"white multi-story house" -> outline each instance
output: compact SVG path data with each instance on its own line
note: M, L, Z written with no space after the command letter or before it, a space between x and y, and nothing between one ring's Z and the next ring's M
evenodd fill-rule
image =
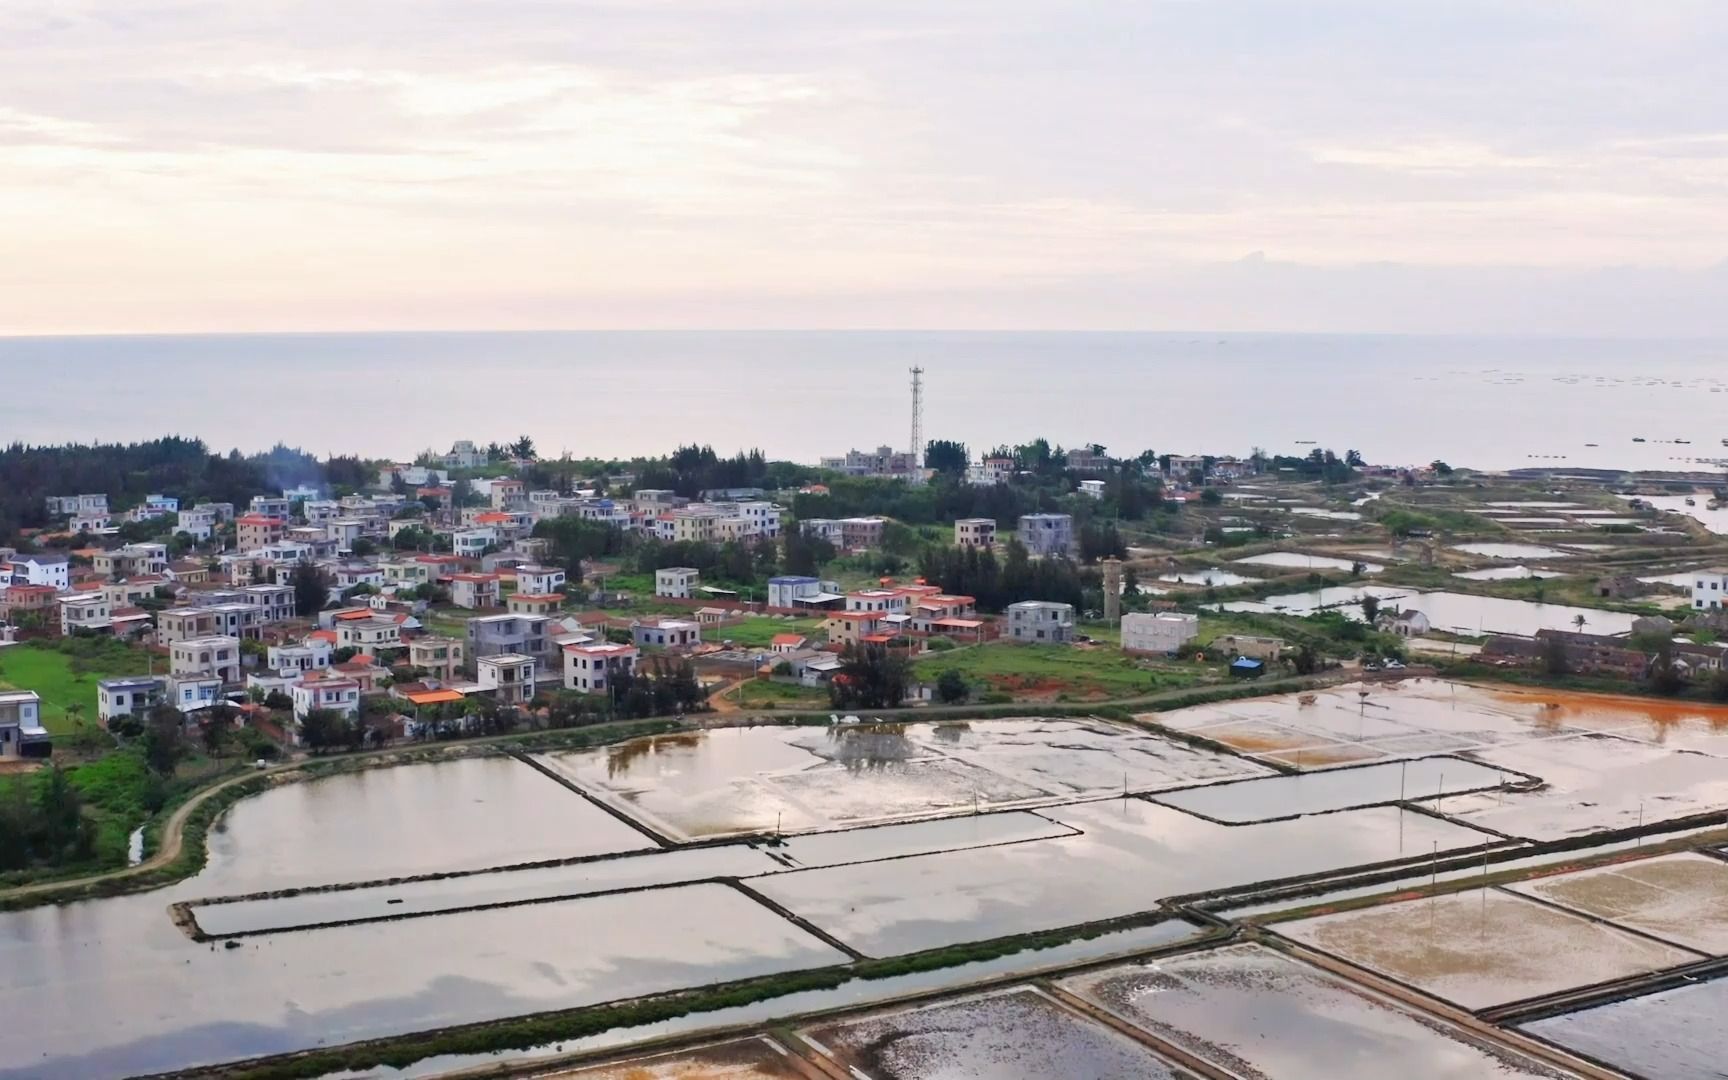
M0 691L0 759L43 758L50 756L52 745L50 737L40 720L40 697L35 691L9 691Z
M1071 604L1046 601L1022 601L1008 606L1008 637L1017 643L1064 643L1072 641L1074 630L1074 610Z
M527 703L535 694L536 659L528 656L505 653L476 659L477 680L482 688L491 692L498 704L519 706Z
M1070 555L1074 549L1075 541L1072 516L1067 514L1042 513L1021 515L1018 520L1017 538L1031 555L1044 556Z
M1693 576L1692 596L1693 608L1697 610L1720 609L1728 605L1728 569L1714 568L1695 572Z
M692 648L701 643L701 627L699 623L691 620L668 618L649 618L632 623L632 636L634 644L639 647L651 646L669 649L685 649Z
M292 586L284 585L257 584L238 589L242 602L254 608L259 622L265 624L285 621L295 617L295 594Z
M218 520L217 511L213 508L198 506L179 512L176 531L187 534L195 541L201 542L209 540L214 533Z
M846 596L838 592L838 585L833 582L824 582L815 577L787 575L770 578L768 585L768 606L780 608L829 608L843 605Z
M79 630L101 631L110 628L112 607L105 592L99 591L61 595L57 600L60 611L60 628L63 635L70 635Z
M1013 457L984 457L980 463L969 467L967 474L968 483L980 486L991 486L1008 482L1015 474L1018 465Z
M955 545L962 548L971 547L989 548L993 546L996 539L997 527L996 520L989 518L966 518L955 521Z
M522 565L515 568L517 592L530 595L544 595L561 593L567 580L567 573L563 568L532 565Z
M450 596L452 605L473 610L498 607L500 597L500 579L498 575L464 573L453 575L450 580Z
M610 643L592 643L563 646L565 664L564 683L566 688L585 694L590 693L609 694L613 677L619 674L633 673L640 652L635 646Z
M69 557L63 554L18 554L10 557L4 564L0 564L0 576L7 577L5 584L23 584L52 587L61 591L69 587Z
M113 528L113 522L111 517L106 511L86 514L82 513L73 515L70 519L68 525L68 530L74 533L87 532L93 533Z
M356 680L338 676L314 676L304 677L290 689L295 720L304 721L313 710L327 710L351 719L359 712L360 685Z
M211 636L174 642L170 647L170 673L176 677L211 676L225 683L237 683L241 681L241 656L239 639L231 636Z
M249 512L253 514L281 519L285 521L290 515L293 500L286 497L273 497L261 495L256 495L251 498L249 505Z
M395 619L374 616L336 620L335 627L338 648L354 648L359 654L375 659L381 651L393 650L401 647L400 625Z
M457 531L452 536L452 550L455 555L465 558L479 558L488 547L495 546L499 540L497 530L488 527Z
M697 569L685 567L659 568L655 574L655 596L665 598L692 599L701 577Z
M1121 647L1125 652L1150 655L1168 655L1176 653L1182 645L1198 636L1198 617L1192 613L1161 612L1157 613L1126 613L1121 618Z
M330 666L332 649L328 640L324 638L309 638L303 642L270 646L267 651L267 665L270 670L280 673L295 673L299 674L326 669Z
M116 719L144 713L167 700L167 679L159 676L132 676L98 681L98 718L105 725Z

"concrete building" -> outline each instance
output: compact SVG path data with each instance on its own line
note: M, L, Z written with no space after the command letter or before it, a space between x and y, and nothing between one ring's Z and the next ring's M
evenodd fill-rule
M634 644L639 647L651 646L673 650L693 648L701 643L701 626L697 621L671 618L653 618L636 621L632 625L632 636Z
M22 584L46 586L59 590L67 589L70 584L69 557L63 554L13 554L0 567L0 575L6 578L5 584Z
M567 580L567 573L563 568L534 565L519 565L516 569L516 586L519 593L535 595L561 594Z
M1286 644L1279 638L1244 635L1227 635L1214 639L1209 651L1216 650L1228 655L1237 655L1272 662L1278 661Z
M962 548L973 547L988 548L993 546L996 540L997 526L995 520L990 518L966 518L957 520L955 524L955 545Z
M408 644L408 661L411 666L425 670L429 679L434 679L441 683L449 683L456 679L462 668L465 655L464 643L453 638L433 636L412 639Z
M1074 610L1071 604L1046 601L1022 601L1009 606L1007 610L1008 639L1022 643L1066 643L1072 641L1074 633Z
M450 581L450 591L451 603L456 606L473 610L500 607L500 577L490 574L463 574L453 575Z
M352 648L359 654L373 659L401 648L400 625L395 619L380 617L365 617L338 620L335 625L338 648Z
M167 700L167 678L155 676L132 676L98 681L98 718L105 725L116 719L143 714Z
M452 536L452 550L455 555L464 558L480 558L488 548L496 546L499 542L499 536L496 529L489 527L483 527L457 531Z
M467 653L477 661L484 657L508 654L524 655L533 658L543 671L549 669L553 663L550 635L551 620L542 616L500 614L469 619L466 625Z
M241 658L239 638L227 636L211 636L174 642L170 647L170 673L176 677L205 675L213 677L224 683L239 683L241 679Z
M254 495L250 500L248 507L249 514L280 519L285 524L291 515L293 500L285 496L276 496Z
M700 580L700 574L697 569L685 567L659 568L655 573L655 593L657 597L684 599L693 599Z
M332 646L326 638L309 638L303 642L272 645L267 648L267 667L274 672L303 674L328 668L331 663Z
M13 584L0 589L0 623L17 623L21 616L33 613L41 619L46 626L52 626L58 617L57 606L58 591L49 585Z
M880 611L857 610L831 611L824 625L829 645L856 645L875 642L880 643L893 639L894 632L888 628L887 616Z
M361 691L358 681L345 677L327 675L323 677L310 676L293 685L290 690L295 720L303 722L313 710L327 710L351 719L358 714Z
M1106 492L1106 481L1098 479L1085 479L1078 482L1079 493L1094 499L1104 499Z
M1129 653L1147 655L1173 655L1184 644L1196 638L1199 632L1198 617L1192 613L1160 612L1156 613L1129 613L1122 616L1120 625L1122 650Z
M1693 609L1698 610L1720 609L1728 605L1728 569L1713 568L1694 572L1691 592Z
M823 469L855 476L872 476L905 479L914 479L922 474L921 464L915 454L896 450L888 446L880 446L874 451L849 450L845 455L820 458L819 465Z
M1375 621L1376 628L1406 638L1419 637L1429 632L1431 627L1429 619L1419 610L1408 609L1397 612L1383 612L1378 615Z
M991 486L1011 481L1017 470L1017 463L1013 457L996 456L983 458L978 465L969 466L967 474L967 483L979 486Z
M1073 553L1075 541L1072 515L1067 514L1042 513L1023 515L1018 519L1017 538L1033 556L1066 556Z
M564 658L564 686L580 693L610 694L613 679L616 675L633 673L640 654L636 646L599 642L564 646L562 650Z
M801 576L779 576L768 579L768 603L770 607L787 608L830 609L844 606L845 596L835 582L824 582L815 577Z
M143 575L161 575L166 572L169 562L167 545L152 543L126 544L112 551L99 552L92 557L92 567L97 574L110 577L131 577Z
M523 706L534 696L537 663L534 657L505 653L476 659L477 680L482 689L491 693L500 705Z
M194 507L179 512L176 528L176 533L185 533L195 541L201 542L206 541L213 535L218 521L217 513L214 508Z
M255 610L259 624L283 622L294 618L296 613L294 588L290 585L257 584L244 587L238 591L242 602Z
M100 591L64 594L58 597L60 631L64 635L71 635L77 631L107 631L111 625L111 615L112 607L105 593Z
M45 758L51 756L52 742L40 719L40 697L35 691L9 691L0 691L0 759Z
M236 518L236 545L240 552L259 551L283 539L287 529L286 518L254 513L249 513Z

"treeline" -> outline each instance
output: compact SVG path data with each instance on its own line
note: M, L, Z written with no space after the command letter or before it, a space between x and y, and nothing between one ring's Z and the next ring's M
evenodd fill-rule
M990 548L927 547L920 560L920 573L927 582L938 585L946 593L974 597L980 610L999 613L1011 604L1025 600L1063 601L1083 610L1090 591L1096 595L1101 577L1096 571L1087 571L1064 557L1031 558L1023 544L1011 538L1000 561Z
M44 503L48 495L107 494L110 508L117 512L141 503L150 493L176 496L186 505L202 501L229 502L243 507L253 495L301 484L319 484L338 494L352 493L372 482L377 477L370 464L355 457L334 457L322 461L300 450L279 445L267 452L244 457L237 451L213 454L203 441L173 436L138 443L38 446L14 443L0 450L0 542L8 542L22 529L51 525Z
M62 866L85 862L95 855L96 824L84 814L83 800L66 772L57 766L46 770L0 783L0 871L22 870L36 865Z
M928 484L914 485L884 478L835 476L827 480L828 494L797 494L792 501L792 512L801 519L882 515L912 524L946 524L960 518L991 518L1004 528L1013 528L1022 514L1055 512L1070 513L1079 523L1097 516L1138 522L1157 512L1175 512L1177 505L1163 499L1161 479L1131 462L1098 477L1107 483L1103 500L1076 493L1075 479L1064 472L1051 477L1021 476L1003 484L973 485L955 473L937 473Z
M711 446L681 446L666 458L645 460L636 464L634 489L664 489L692 499L700 497L703 491L727 488L759 488L772 491L805 483L817 476L816 470L790 462L770 461L756 448L722 459Z

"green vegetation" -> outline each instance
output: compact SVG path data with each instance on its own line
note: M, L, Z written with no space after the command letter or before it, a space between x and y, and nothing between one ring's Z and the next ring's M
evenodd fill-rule
M735 699L740 707L766 709L785 707L821 708L827 706L830 698L826 689L806 687L795 684L759 679L745 681L737 690Z
M36 691L42 699L42 722L54 736L71 735L79 720L92 726L97 723L97 684L100 679L147 673L150 658L146 651L105 636L60 638L49 642L32 642L0 650L0 684L8 688Z
M1109 647L1090 648L1061 645L1022 645L1001 642L955 650L915 661L912 674L920 682L936 682L945 670L957 670L969 683L991 689L1048 694L1055 697L1120 698L1193 683L1200 673L1171 668L1153 670Z
M738 623L717 626L705 630L705 640L717 641L730 640L738 647L749 649L768 648L775 635L793 633L809 637L818 636L824 623L819 619L781 619L765 616L750 616Z

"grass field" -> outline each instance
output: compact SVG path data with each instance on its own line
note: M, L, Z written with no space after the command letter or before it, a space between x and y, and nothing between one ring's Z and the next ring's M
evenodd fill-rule
M145 674L149 669L149 656L144 650L110 641L93 645L88 656L76 657L37 644L22 644L0 650L0 684L7 688L36 691L42 699L41 718L45 727L55 736L69 734L72 726L67 719L67 705L82 705L84 722L97 725L97 684L99 680L124 675Z
M958 670L972 682L1022 695L1065 696L1076 698L1118 698L1194 682L1197 673L1144 667L1111 647L1085 648L1057 645L1019 645L1000 642L949 652L918 660L913 667L918 680L933 681L946 669Z
M785 683L754 679L744 683L737 692L735 700L743 708L760 708L766 705L783 708L807 707L820 708L828 706L830 702L829 694L825 688L811 688Z
M704 630L704 641L716 641L729 640L743 648L767 648L776 634L795 633L810 637L821 638L822 619L780 619L767 616L749 616L738 623L717 626Z

